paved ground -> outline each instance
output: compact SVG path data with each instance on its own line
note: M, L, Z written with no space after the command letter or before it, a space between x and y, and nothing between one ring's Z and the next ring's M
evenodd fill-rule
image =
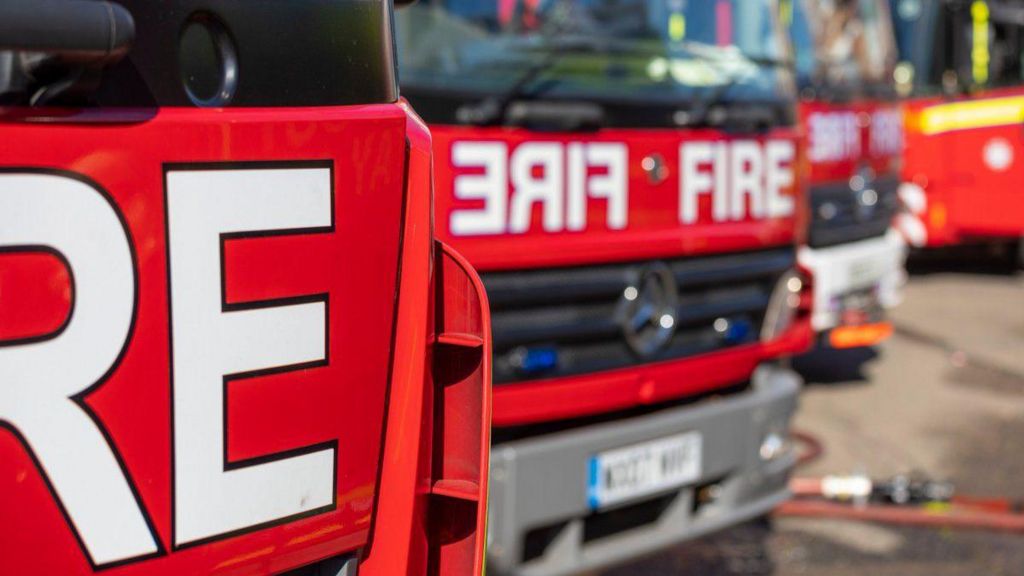
M1013 276L973 259L965 261L940 261L918 265L908 287L906 302L895 313L896 335L876 350L818 352L795 362L808 384L796 425L824 441L826 454L799 473L803 475L860 472L876 477L915 472L954 482L958 493L1024 499L1024 275ZM610 572L606 576L677 574L710 575L824 575L828 576L949 575L1024 575L1024 535L900 528L844 521L788 518L748 525Z

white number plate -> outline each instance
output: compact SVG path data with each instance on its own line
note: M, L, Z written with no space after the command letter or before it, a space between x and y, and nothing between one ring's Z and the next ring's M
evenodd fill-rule
M591 508L595 509L634 499L684 485L698 480L701 476L702 458L702 435L698 432L689 432L680 435L659 439L596 454L588 460L588 501Z

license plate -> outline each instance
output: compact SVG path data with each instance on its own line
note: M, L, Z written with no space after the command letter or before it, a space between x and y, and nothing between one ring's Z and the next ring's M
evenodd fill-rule
M698 480L701 476L702 458L702 436L698 431L681 434L599 453L591 457L588 464L588 502L591 509L600 508L678 487Z

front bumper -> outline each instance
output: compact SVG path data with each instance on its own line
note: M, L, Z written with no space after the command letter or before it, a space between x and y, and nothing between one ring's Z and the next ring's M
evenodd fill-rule
M818 249L802 246L798 252L798 262L810 271L813 277L814 301L812 319L812 326L818 333L842 325L842 298L859 291L873 290L880 308L884 310L895 306L901 301L903 287L906 281L905 262L908 248L897 231L890 229L884 236Z
M492 449L489 509L488 560L490 569L500 574L545 575L570 574L611 565L766 514L789 496L787 481L796 457L790 449L765 462L758 453L763 440L770 432L785 435L796 407L800 381L792 371L764 364L754 373L751 387L743 392L649 414L495 445ZM589 457L599 452L690 431L700 432L704 440L701 477L693 484L595 513L589 509L586 468ZM698 506L697 488L715 484L716 498Z

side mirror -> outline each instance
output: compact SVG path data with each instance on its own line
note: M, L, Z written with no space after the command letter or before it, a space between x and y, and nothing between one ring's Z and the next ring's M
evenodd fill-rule
M104 68L115 63L126 55L135 37L134 19L125 8L113 2L89 0L0 0L0 95L8 101L37 106L83 100L98 84Z
M0 3L0 50L6 50L42 53L49 56L71 59L79 63L110 63L124 56L134 40L135 28L131 14L123 7L113 2L88 0L6 0Z

